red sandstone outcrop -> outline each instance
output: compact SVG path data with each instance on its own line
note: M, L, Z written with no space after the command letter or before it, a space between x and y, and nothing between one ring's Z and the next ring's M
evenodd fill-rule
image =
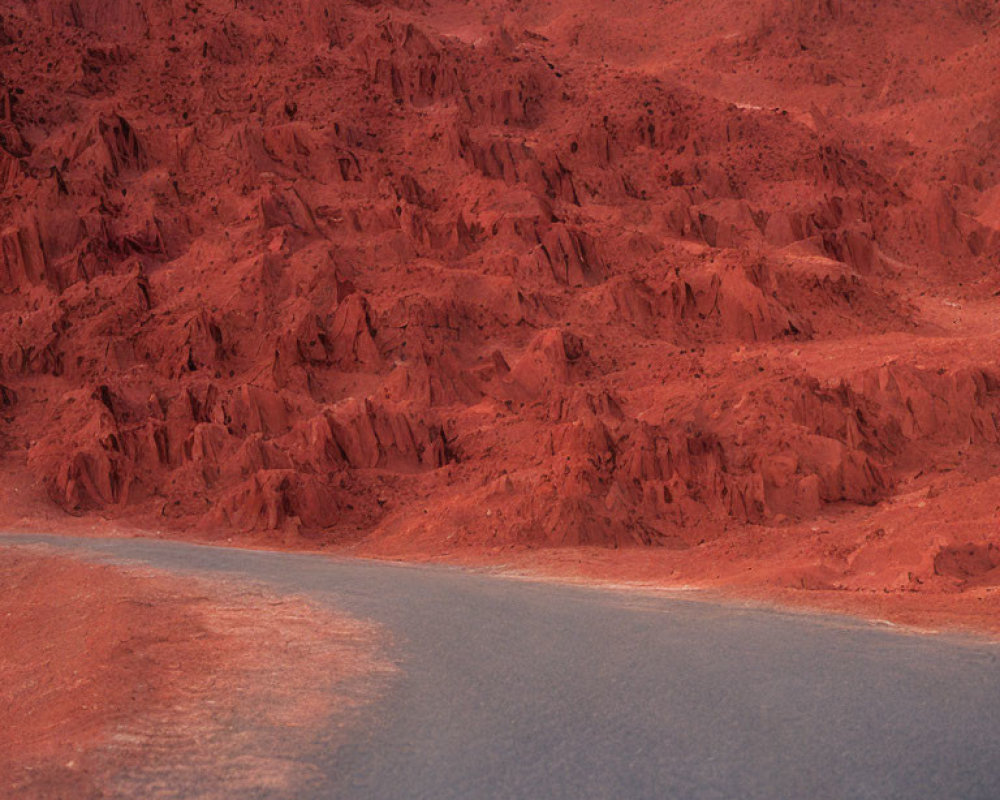
M479 544L697 547L705 538L886 507L905 484L944 465L991 464L1000 438L1000 390L993 325L1000 226L995 114L993 74L968 75L967 58L996 64L995 19L980 7L917 3L911 13L871 3L693 3L670 12L640 1L625 20L585 3L569 17L533 4L337 3L318 0L180 4L47 0L4 6L0 34L0 435L8 469L33 475L59 508L213 530L284 531L332 541L425 530ZM921 570L951 577L996 569L990 546L951 541L921 547ZM945 109L929 121L924 99Z

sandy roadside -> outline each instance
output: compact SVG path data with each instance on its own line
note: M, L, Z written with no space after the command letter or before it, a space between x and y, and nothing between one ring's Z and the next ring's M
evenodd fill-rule
M378 655L379 635L372 627L316 607L300 599L279 597L252 585L177 578L145 569L95 564L52 553L43 547L1 546L0 557L0 797L77 799L115 795L173 797L181 786L185 797L233 797L263 785L290 796L314 777L306 749L313 725L346 732L378 692L379 682L392 668Z

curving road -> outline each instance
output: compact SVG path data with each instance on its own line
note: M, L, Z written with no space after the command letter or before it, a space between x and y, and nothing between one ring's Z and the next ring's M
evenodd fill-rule
M349 746L304 755L323 777L309 798L959 798L1000 798L1000 646L982 639L904 634L856 621L510 579L460 570L211 547L140 539L97 540L7 534L0 543L44 543L102 557L137 561L174 572L221 573L263 582L280 592L300 594L387 627L401 672Z

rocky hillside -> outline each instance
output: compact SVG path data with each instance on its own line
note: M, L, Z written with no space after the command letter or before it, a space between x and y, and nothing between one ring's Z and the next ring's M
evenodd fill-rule
M0 466L12 485L45 486L38 504L160 527L248 533L269 539L472 545L664 545L676 549L781 536L848 515L861 538L902 497L956 480L980 499L995 493L1000 413L998 342L1000 226L1000 12L983 0L841 1L519 0L377 2L324 0L3 0L0 36ZM920 558L949 559L966 544L959 534L919 544ZM987 572L1000 558L985 540L974 547Z

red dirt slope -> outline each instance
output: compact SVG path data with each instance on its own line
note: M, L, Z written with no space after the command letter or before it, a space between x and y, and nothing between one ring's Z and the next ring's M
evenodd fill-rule
M992 2L652 1L342 2L338 0L7 0L3 4L0 182L0 441L11 509L30 518L52 507L147 526L284 544L360 542L377 554L538 546L668 547L655 563L692 579L752 573L756 582L883 591L948 591L1000 583L995 567L1000 384L995 316L1000 308L1000 161L996 150L1000 17Z

